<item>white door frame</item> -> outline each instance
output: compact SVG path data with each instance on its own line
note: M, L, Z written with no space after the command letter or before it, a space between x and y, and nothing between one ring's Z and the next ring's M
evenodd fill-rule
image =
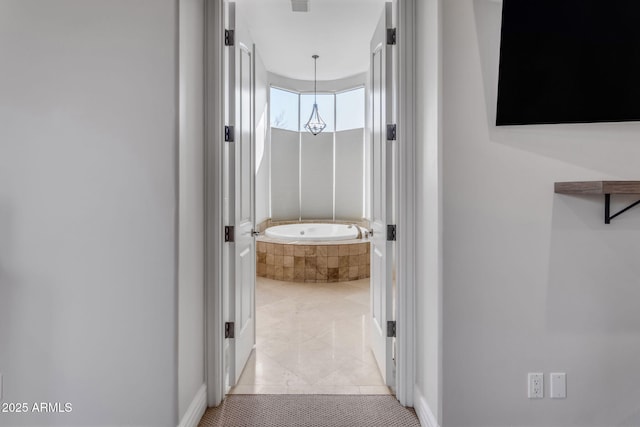
M218 406L225 396L224 383L224 365L223 351L224 329L223 306L223 244L224 237L223 226L223 187L224 131L223 114L224 110L223 37L224 20L222 0L205 0L204 26L205 30L204 56L205 72L205 166L205 287L204 291L205 303L205 380L207 388L207 406Z
M397 180L395 189L397 197L396 216L397 227L396 236L396 297L397 301L396 320L396 397L404 406L414 406L414 395L416 363L415 330L416 317L415 298L416 241L415 236L416 224L415 183L417 179L416 160L415 119L415 41L417 28L415 22L415 4L417 0L398 0L397 13L397 85L397 137L398 171L396 175Z
M208 406L218 406L225 396L223 373L223 344L224 340L223 299L223 200L222 183L224 138L223 107L223 75L224 33L223 4L225 0L205 0L205 174L206 178L205 187L205 265L205 366ZM415 70L415 0L400 0L398 4L397 62L398 90L397 138L398 142L398 169L396 189L397 199L397 256L396 260L397 276L397 313L396 396L402 405L414 406L415 338L415 255L416 241L414 235L416 222L415 213L415 184L416 176L415 153L415 97L414 92Z

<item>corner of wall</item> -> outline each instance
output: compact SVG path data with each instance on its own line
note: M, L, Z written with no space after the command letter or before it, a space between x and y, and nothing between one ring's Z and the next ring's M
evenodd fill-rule
M180 421L179 427L197 427L201 419L205 412L207 407L206 402L206 385L202 384L188 408L186 412Z
M414 408L421 424L424 427L440 427L435 416L422 392L418 386L416 385L414 389Z

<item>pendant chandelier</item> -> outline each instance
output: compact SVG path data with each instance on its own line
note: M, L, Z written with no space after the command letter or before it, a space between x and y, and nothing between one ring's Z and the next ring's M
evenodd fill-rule
M308 121L304 127L310 132L314 135L319 134L326 126L326 124L321 118L318 111L317 100L317 79L316 81L317 63L318 55L313 55L312 57L314 60L314 102L312 111Z

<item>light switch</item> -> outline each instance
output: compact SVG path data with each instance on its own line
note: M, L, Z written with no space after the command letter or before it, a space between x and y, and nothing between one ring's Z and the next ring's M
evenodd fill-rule
M566 373L550 373L550 398L555 399L562 399L566 398Z

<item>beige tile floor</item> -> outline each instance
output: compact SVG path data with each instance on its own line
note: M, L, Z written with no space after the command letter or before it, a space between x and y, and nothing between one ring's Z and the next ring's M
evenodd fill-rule
M385 386L369 346L369 279L334 283L301 283L277 281L258 277L256 285L256 346L236 386L231 390L231 394L390 394L389 388Z

